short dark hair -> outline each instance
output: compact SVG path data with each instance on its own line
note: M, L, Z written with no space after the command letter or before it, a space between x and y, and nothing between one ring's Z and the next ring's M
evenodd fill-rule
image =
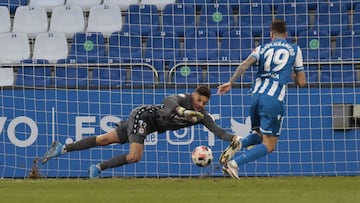
M273 21L270 28L270 31L277 33L283 34L287 32L286 23L286 22L280 19L277 19Z
M201 85L197 87L195 91L199 94L208 98L209 100L211 96L211 92L208 86L206 85Z

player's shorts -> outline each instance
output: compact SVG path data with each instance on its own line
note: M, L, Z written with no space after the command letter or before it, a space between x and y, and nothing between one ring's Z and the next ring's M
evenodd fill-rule
M144 144L144 141L147 135L155 131L154 119L156 111L155 113L154 109L150 106L142 106L135 109L131 112L128 120L119 122L117 125L116 131L118 135L120 144L128 143L135 143Z
M252 124L252 129L260 128L261 133L266 135L270 135L278 137L280 134L283 116L284 110L283 103L278 100L278 99L265 94L254 94L252 100L250 108L250 113Z

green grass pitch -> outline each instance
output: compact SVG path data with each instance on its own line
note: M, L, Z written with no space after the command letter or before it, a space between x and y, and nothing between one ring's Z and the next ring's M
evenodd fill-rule
M79 203L83 202L90 203L114 202L135 203L193 203L213 203L217 202L226 203L325 203L356 203L360 202L360 177L268 177L258 178L250 177L237 180L218 177L220 178L114 178L92 179L0 179L0 202L9 203L25 202L38 203L44 202L49 203Z

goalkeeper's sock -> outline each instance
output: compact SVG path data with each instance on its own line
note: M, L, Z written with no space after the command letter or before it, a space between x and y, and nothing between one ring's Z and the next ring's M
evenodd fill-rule
M112 168L121 166L127 164L126 158L126 154L122 154L124 155L120 155L113 158L107 161L102 162L100 165L100 169L103 170L104 170L108 168Z
M69 152L73 151L77 151L91 148L96 146L96 136L90 136L92 137L87 137L80 140L76 142L69 144L66 145L64 149L64 151Z
M262 143L262 137L261 137L256 133L251 133L246 136L247 137L241 138L242 146L242 148L245 148L252 145L256 145Z
M268 154L269 153L265 145L263 144L259 144L257 145L256 145L252 148L250 150L246 150L243 154L239 156L234 159L235 161L238 165L239 166L246 163L256 160Z

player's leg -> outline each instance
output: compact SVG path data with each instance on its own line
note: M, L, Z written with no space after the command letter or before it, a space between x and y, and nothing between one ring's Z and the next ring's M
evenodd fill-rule
M42 160L42 163L46 163L47 161L51 159L59 156L62 154L73 151L77 151L91 148L97 146L103 146L119 142L119 138L116 132L116 130L113 130L109 132L98 136L94 136L86 137L80 140L70 144L64 145L57 141L53 142L51 146L48 151L44 154L44 156Z
M280 136L280 129L282 121L283 109L282 104L276 100L271 101L271 98L266 97L261 100L258 110L260 117L260 131L258 131L262 138L262 143L256 145L252 148L243 152L240 156L236 157L233 161L231 161L224 165L223 171L231 176L236 178L237 173L234 172L237 167L241 165L249 162L254 161L270 153L275 150L279 134ZM228 168L233 169L230 173Z
M236 141L232 141L230 145L222 152L220 156L220 160L219 160L221 164L225 164L227 162L234 156L236 152L240 150L241 148L256 144L261 143L262 139L256 132L252 132L244 138L240 138L240 135ZM254 96L252 100L250 111L250 115L252 122L252 128L254 129L259 128L260 122L260 117L258 114L257 105L258 107L258 100L259 102L258 96Z

